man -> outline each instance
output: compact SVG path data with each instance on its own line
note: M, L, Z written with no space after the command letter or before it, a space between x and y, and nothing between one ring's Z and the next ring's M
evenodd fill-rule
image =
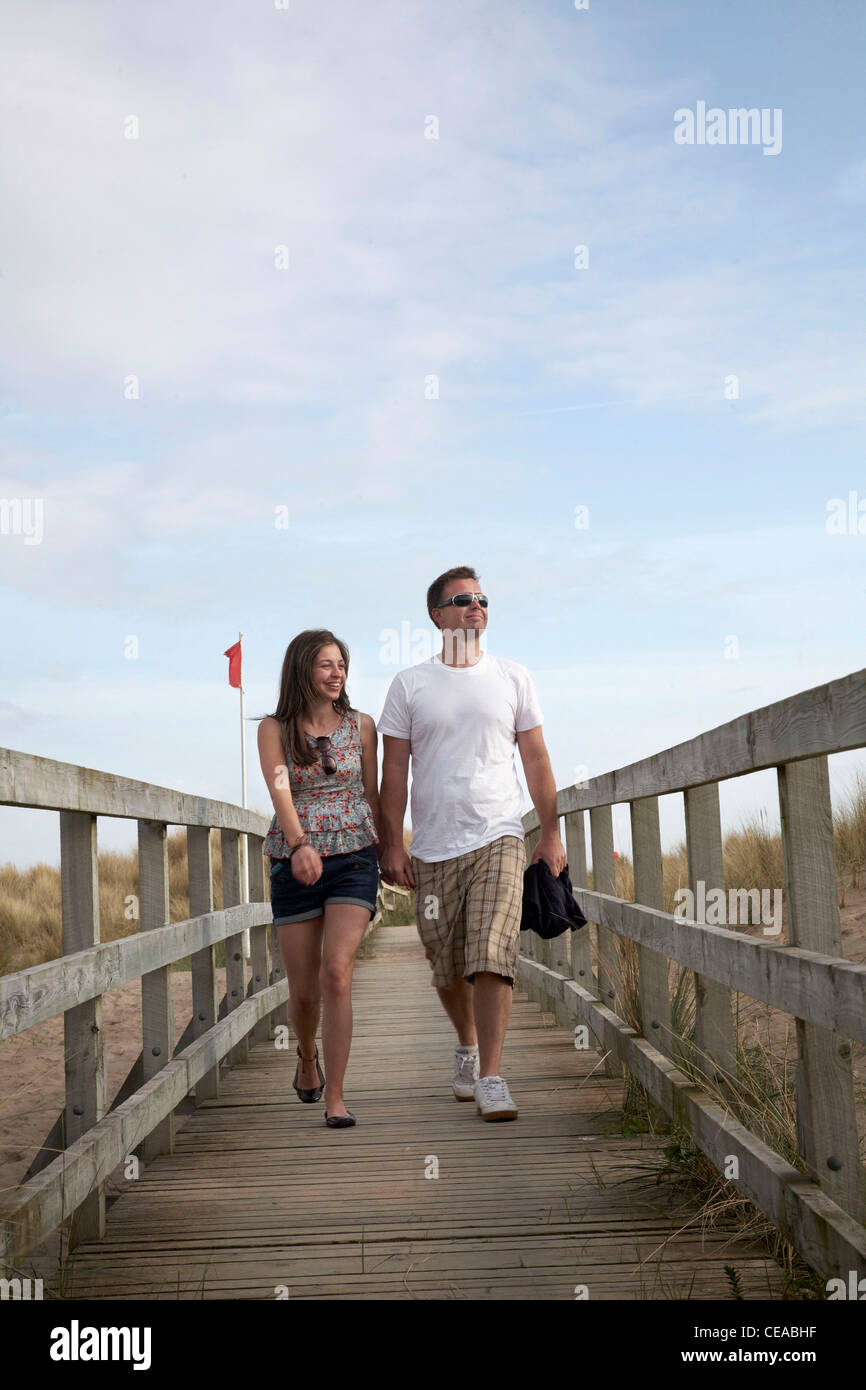
M416 889L416 923L432 972L432 981L457 1034L453 1088L457 1100L474 1101L484 1120L513 1120L519 1112L499 1071L519 948L525 854L521 792L514 761L515 744L519 751L529 793L540 818L541 836L532 861L544 859L556 877L567 862L558 827L555 784L541 730L542 716L532 678L523 665L482 652L478 639L487 626L488 603L473 568L457 566L431 583L426 600L431 619L444 635L441 653L396 675L389 689L378 726L383 738L384 756L380 803L383 837L379 866L386 882ZM412 764L411 858L402 845L410 755Z

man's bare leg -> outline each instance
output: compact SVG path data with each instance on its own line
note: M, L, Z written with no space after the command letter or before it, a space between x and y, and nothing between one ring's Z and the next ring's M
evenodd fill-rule
M510 1013L513 994L513 988L504 977L487 971L476 973L474 979L474 1014L479 1044L480 1077L500 1075L501 1054Z
M437 992L448 1016L456 1030L460 1045L467 1047L475 1046L478 1041L473 1005L474 986L463 977L453 979L447 987L437 987Z

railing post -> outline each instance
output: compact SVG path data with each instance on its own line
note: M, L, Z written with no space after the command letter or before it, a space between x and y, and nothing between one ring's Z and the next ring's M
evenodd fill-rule
M724 1086L737 1074L736 1039L729 988L694 971L695 1005L695 1049L694 1064L700 1073L709 1076L718 1084ZM718 784L714 782L686 789L684 799L688 867L690 886L696 902L707 900L699 895L698 882L704 883L704 895L715 889L725 890L725 884Z
M286 977L286 971L278 931L272 921L268 931L271 965L269 979L270 984L277 983ZM268 1038L275 1039L277 1027L285 1027L291 1030L291 1026L288 1001L273 1010L268 1017ZM263 862L265 877L265 899L270 900L270 859L265 855Z
M574 888L587 888L587 866L584 815L584 811L575 811L565 814L565 841L571 881ZM590 927L588 922L586 927L571 934L571 977L593 995L596 989L593 971Z
M64 1016L65 1099L64 1124L64 1143L68 1148L106 1114L106 1062L102 1024L102 1000L98 997L66 1009ZM98 859L97 854L97 817L87 812L60 812L62 931L62 949L64 956L99 943ZM105 1231L105 1182L100 1181L70 1219L69 1249L85 1240L102 1238Z
M250 958L252 977L252 992L257 993L268 987L269 979L268 938L268 926L264 924L250 928ZM248 849L249 896L251 904L266 901L263 850L263 837L248 835ZM253 1035L255 1042L267 1042L270 1031L268 1017L263 1017L254 1026Z
M533 931L527 931L521 934L521 951L529 959L533 961L541 961L541 941ZM525 863L528 868L535 847L540 837L540 830L528 831L524 836L525 856ZM543 1003L542 993L533 979L521 982L521 987L532 1001L538 1003Z
M821 756L780 765L778 774L789 945L829 955L843 956L827 756ZM850 1042L835 1032L797 1018L798 1064L796 1082L798 1147L812 1177L831 1198L861 1224L864 1220L864 1176L859 1155Z
M269 980L271 984L277 983L285 977L286 971L277 929L272 923L269 929L271 967ZM277 1026L291 1028L288 1001L276 1007L268 1016L269 1038L275 1038Z
M574 934L568 928L563 932L549 941L551 968L568 978L571 973L571 946ZM563 1003L557 1001L554 1006L557 1022L563 1027L573 1027L573 1022L572 1016Z
M241 904L243 895L240 835L237 831L221 829L221 844L223 905L225 909ZM225 945L227 1012L231 1012L244 1002L246 995L246 975L244 953L243 930L226 938ZM230 1051L229 1060L232 1065L248 1060L248 1036L244 1036Z
M594 891L611 896L616 896L616 882L611 805L590 808L590 827ZM619 970L615 934L601 923L596 923L597 964L597 990L599 999L603 1005L617 1012L617 989ZM604 1075L614 1078L622 1078L622 1065L616 1057L609 1053L604 1057Z
M584 811L575 811L565 814L565 842L570 876L573 888L588 888ZM597 997L597 988L593 966L591 925L588 920L586 925L571 934L571 977L593 996ZM602 1048L602 1040L595 1034L597 1048ZM574 1028L574 1019L570 1017L569 1024Z
M551 966L551 942L533 933L528 933L533 939L533 959L549 967ZM540 840L541 834L540 827L527 833L525 837L525 863L528 868Z
M634 902L664 911L663 864L660 837L658 797L647 797L630 802L634 874ZM675 1057L671 1033L671 1009L668 959L659 952L638 942L636 949L638 972L638 1002L643 1036L668 1057Z
M189 909L191 918L213 912L213 887L211 833L208 826L188 826L187 831ZM218 1015L218 995L215 959L215 947L211 945L192 953L190 960L191 970L193 1020L193 1036L196 1040L216 1023ZM195 1105L219 1096L219 1069L218 1064L200 1078L195 1087Z
M175 1043L170 968L164 965L141 976L142 1020L142 1082L147 1082L161 1070L172 1057ZM142 932L161 927L169 922L169 884L167 850L167 828L165 823L138 820L138 839L140 926ZM141 1146L141 1153L146 1164L160 1154L173 1152L174 1142L173 1114L168 1114L145 1139Z

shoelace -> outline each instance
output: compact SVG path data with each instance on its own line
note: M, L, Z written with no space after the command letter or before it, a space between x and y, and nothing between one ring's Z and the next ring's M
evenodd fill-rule
M509 1097L505 1080L501 1077L488 1077L483 1080L482 1084L484 1088L487 1099L494 1101L507 1101Z
M466 1054L456 1053L458 1079L461 1080L467 1079L471 1081L474 1077L474 1064L477 1059L477 1054Z

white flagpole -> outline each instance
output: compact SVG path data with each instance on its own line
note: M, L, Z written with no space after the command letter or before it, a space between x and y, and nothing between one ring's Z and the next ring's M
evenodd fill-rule
M241 645L241 677L239 690L240 700L241 775L242 785L242 808L247 809L246 755L245 736L245 713L242 635L240 631L238 640ZM248 841L247 835L242 835L242 899L245 903L249 902ZM246 957L250 957L250 949L249 930L244 931L244 953Z

